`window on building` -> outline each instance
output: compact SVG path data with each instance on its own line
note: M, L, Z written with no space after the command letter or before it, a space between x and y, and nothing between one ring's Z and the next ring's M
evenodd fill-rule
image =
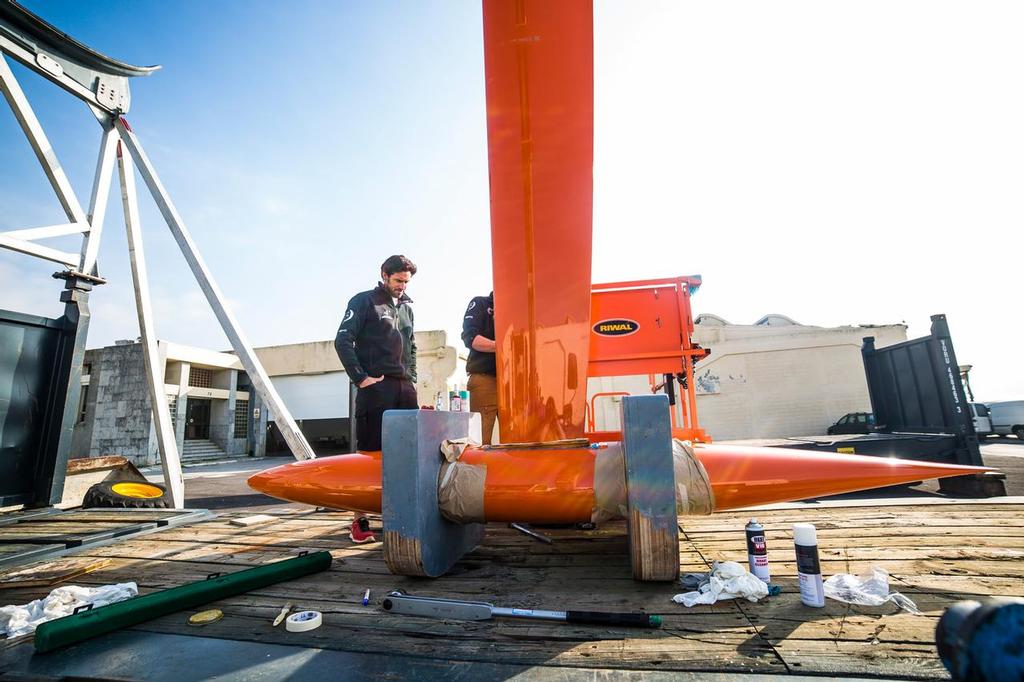
M177 395L168 395L167 399L171 424L173 429L176 431L177 403L178 398Z
M213 378L213 372L211 369L195 367L190 368L188 385L192 387L207 388L212 388Z
M249 416L249 402L246 400L236 400L234 418L234 438L246 438L248 434Z
M84 423L86 419L87 403L88 399L89 385L87 384L81 387L79 407L77 423Z

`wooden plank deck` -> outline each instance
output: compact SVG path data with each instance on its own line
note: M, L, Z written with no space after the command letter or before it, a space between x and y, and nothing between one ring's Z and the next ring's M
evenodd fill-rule
M34 561L61 555L85 545L111 542L120 537L135 534L145 534L208 515L204 511L160 509L97 509L65 511L50 508L43 510L20 511L0 515L0 569L5 570Z
M346 536L353 515L340 512L284 512L278 521L244 529L228 522L242 512L78 551L75 556L109 559L110 564L74 579L75 584L96 585L135 580L143 594L205 578L210 572L238 570L292 556L303 550L330 550L336 561L329 571L210 604L226 613L222 620L198 630L184 623L191 611L174 614L137 626L134 630L351 651L373 651L452 660L620 670L776 673L928 679L948 678L934 647L934 627L944 608L958 600L983 595L1024 596L1024 504L965 503L934 505L819 507L755 512L766 529L773 580L784 592L759 603L729 602L687 609L670 601L682 589L672 584L639 583L632 580L623 523L610 524L592 532L563 529L539 530L555 540L549 546L501 525L490 524L483 544L457 564L451 574L435 580L392 576L385 567L380 544L356 545ZM398 588L413 594L488 601L496 605L546 609L639 610L663 615L664 627L652 631L503 619L474 623L389 615L378 606L387 591ZM893 606L859 607L828 600L821 610L800 605L790 527L798 520L817 524L824 575L882 567L891 573L891 587L914 600L925 615L907 615ZM713 560L746 561L743 527L751 512L681 519L681 563L684 571L705 571ZM324 626L310 633L294 634L269 624L285 602L324 613ZM22 603L45 595L53 587L13 588L4 589L5 604ZM365 589L372 590L371 606L360 605Z

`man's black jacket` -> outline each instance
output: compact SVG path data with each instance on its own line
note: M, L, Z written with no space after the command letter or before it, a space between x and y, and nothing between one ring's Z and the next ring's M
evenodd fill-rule
M466 367L467 374L485 374L496 375L496 354L478 351L472 348L472 341L478 334L490 340L495 339L493 292L490 296L473 298L469 304L464 317L462 337L465 344L470 350Z
M416 346L414 334L414 318L410 298L403 293L397 305L381 283L373 290L359 293L350 300L335 339L336 350L352 383L357 385L369 376L388 376L407 379L415 383L417 378L416 365Z

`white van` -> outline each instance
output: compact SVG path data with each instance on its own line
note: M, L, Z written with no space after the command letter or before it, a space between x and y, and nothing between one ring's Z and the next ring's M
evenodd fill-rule
M985 404L979 403L969 403L970 410L974 427L978 437L982 439L993 434L992 424L990 418L990 413L988 408Z
M1018 438L1024 440L1024 400L1010 401L987 403L989 410L992 429L995 434L1002 435L1014 435Z

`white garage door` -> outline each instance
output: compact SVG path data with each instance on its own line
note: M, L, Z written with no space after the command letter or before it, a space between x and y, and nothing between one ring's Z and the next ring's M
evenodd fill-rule
M349 382L345 372L331 372L331 373L312 375L292 375L273 377L272 382L294 419L314 419L347 418L349 414Z

